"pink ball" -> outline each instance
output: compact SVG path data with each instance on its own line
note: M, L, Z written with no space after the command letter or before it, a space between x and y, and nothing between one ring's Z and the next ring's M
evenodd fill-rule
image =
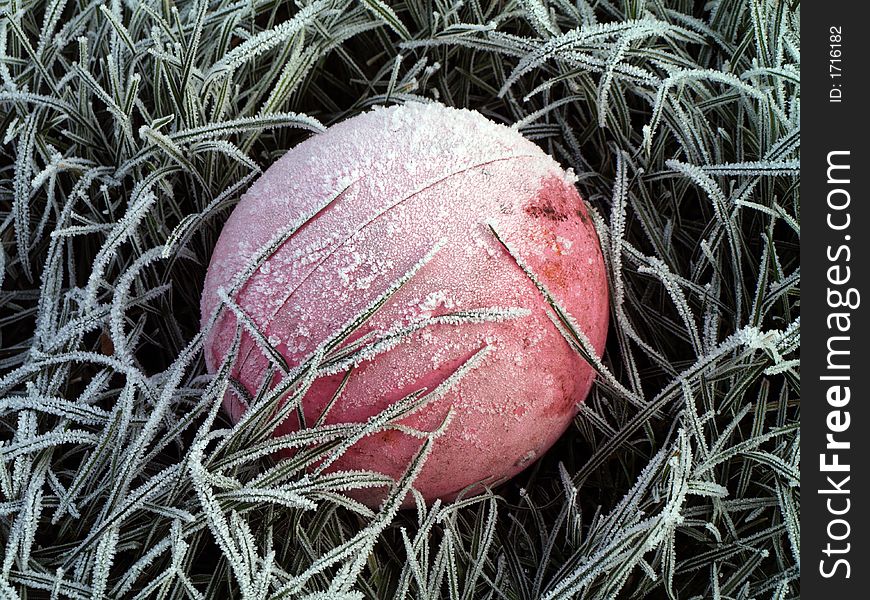
M227 289L257 253L290 225L314 214L249 277L233 298L292 367L297 366L338 330L435 249L440 248L351 339L373 332L374 338L432 317L466 311L505 309L506 318L454 324L450 318L422 327L397 345L356 364L326 423L362 422L419 388L434 389L470 357L487 347L484 357L452 389L400 422L421 431L436 429L452 406L454 415L435 445L414 485L427 499L453 499L463 488L482 481L491 485L517 474L545 452L566 429L591 387L595 372L568 344L548 316L546 299L490 229L490 223L509 247L572 316L600 355L608 327L608 291L600 246L587 209L574 187L575 177L514 129L492 122L476 112L429 104L414 103L373 110L338 124L298 145L270 167L243 196L221 233L210 264L201 301L203 326L220 303L218 289ZM421 445L421 438L390 428L357 441L330 469L367 469L399 478ZM246 332L232 373L253 395L261 384L270 362ZM206 366L214 373L231 348L236 325L234 313L224 308L205 343ZM303 400L303 412L309 425L321 415L345 375L341 372L318 378ZM353 496L373 506L383 499L384 488L356 491ZM238 421L245 406L229 392L223 406ZM277 431L286 434L299 426L293 415Z

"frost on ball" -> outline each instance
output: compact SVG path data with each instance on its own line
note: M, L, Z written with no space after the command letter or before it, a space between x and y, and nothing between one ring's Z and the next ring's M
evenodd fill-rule
M400 422L423 432L439 427L451 407L454 417L438 439L414 485L427 499L449 499L478 481L491 485L519 473L551 446L567 427L592 384L593 370L574 352L547 315L548 303L515 259L526 265L586 334L599 354L603 349L608 323L608 294L602 256L594 228L570 174L521 134L471 111L414 103L399 107L379 108L342 122L300 144L270 167L241 199L221 233L208 270L201 305L203 325L220 303L219 291L228 290L269 243L298 226L237 289L232 298L292 368L308 358L321 345L417 265L418 269L345 344L368 343L356 357L316 380L302 402L306 423L316 422L331 401L349 367L347 384L327 413L325 423L363 422L416 390L434 390L475 355L483 358L443 395ZM366 469L399 478L421 446L421 439L394 427L368 436L353 445L330 469ZM271 363L250 333L244 332L232 375L252 394L257 393ZM236 314L223 308L206 341L206 364L213 373L231 349L236 328ZM383 498L385 489L355 491L354 496L373 506ZM237 420L245 409L235 395L227 394L224 408ZM294 414L278 428L281 434L299 427ZM404 335L390 344L382 340L399 331Z

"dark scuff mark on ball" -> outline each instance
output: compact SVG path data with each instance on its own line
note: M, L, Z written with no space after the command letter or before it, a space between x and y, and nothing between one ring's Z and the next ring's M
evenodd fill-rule
M554 260L548 260L540 266L540 272L547 282L555 285L558 289L562 289L568 286L570 281L569 277L570 273L566 273L566 270L562 262Z
M540 217L559 222L566 220L568 216L554 208L552 205L547 203L541 206L530 205L524 210L533 217Z
M572 406L576 405L578 396L577 391L577 382L566 375L562 374L557 377L556 384L558 391L555 395L555 400L551 405L546 408L544 413L546 416L559 417L569 412Z
M398 442L402 432L392 429L390 429L380 434L380 436L384 444L388 446L396 444Z
M562 222L567 220L570 216L563 208L570 205L571 201L563 182L559 179L554 177L549 177L541 181L541 186L536 194L525 208L525 212L533 217L546 219L556 222Z

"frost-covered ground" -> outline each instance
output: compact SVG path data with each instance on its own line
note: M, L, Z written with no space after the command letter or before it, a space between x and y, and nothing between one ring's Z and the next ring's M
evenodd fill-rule
M0 588L5 597L414 598L795 598L799 596L799 263L799 6L774 0L694 2L523 0L513 2L410 0L404 2L128 1L26 0L0 3L0 240ZM371 511L340 493L379 481L368 473L305 475L307 466L378 425L311 428L276 440L269 435L280 394L263 390L246 418L234 427L220 409L229 363L209 377L203 359L198 298L217 235L239 196L265 167L313 132L373 106L426 98L476 110L515 127L579 176L578 188L594 208L612 290L611 331L598 382L571 427L554 448L519 477L482 498L397 511L420 463L412 463L381 510ZM313 360L289 386L298 396L317 365ZM414 408L409 402L380 416L385 425ZM292 459L274 460L276 448L307 446Z

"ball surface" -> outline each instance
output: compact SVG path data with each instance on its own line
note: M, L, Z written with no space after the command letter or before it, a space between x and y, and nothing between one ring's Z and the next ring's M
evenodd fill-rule
M478 113L431 104L415 103L373 110L340 123L298 145L270 167L243 196L222 231L209 266L201 302L203 326L220 304L219 289L227 290L263 248L293 224L302 224L241 284L233 298L291 367L299 365L334 333L428 256L432 255L350 339L373 342L390 332L414 330L399 342L355 364L337 401L329 409L325 423L362 422L421 387L432 390L485 347L483 357L445 394L400 422L424 432L438 427L452 406L453 418L436 443L414 485L427 499L452 499L466 487L479 482L494 484L518 473L536 459L565 431L591 386L594 370L571 348L547 315L548 303L515 259L522 261L576 321L600 355L608 327L608 296L603 257L587 208L574 187L574 177L519 132L489 120ZM422 443L420 438L394 427L366 437L350 448L330 469L367 469L399 478ZM263 382L270 361L247 331L231 374L253 395ZM206 366L214 373L231 349L237 316L223 308L205 343ZM314 423L328 405L346 373L340 372L318 378L302 401L306 423ZM373 506L385 495L385 489L359 490L353 496ZM223 406L236 421L245 406L229 392ZM479 315L487 311L501 316L498 320L461 317L468 312ZM278 428L284 434L299 426L294 415ZM511 251L494 235L491 225Z

